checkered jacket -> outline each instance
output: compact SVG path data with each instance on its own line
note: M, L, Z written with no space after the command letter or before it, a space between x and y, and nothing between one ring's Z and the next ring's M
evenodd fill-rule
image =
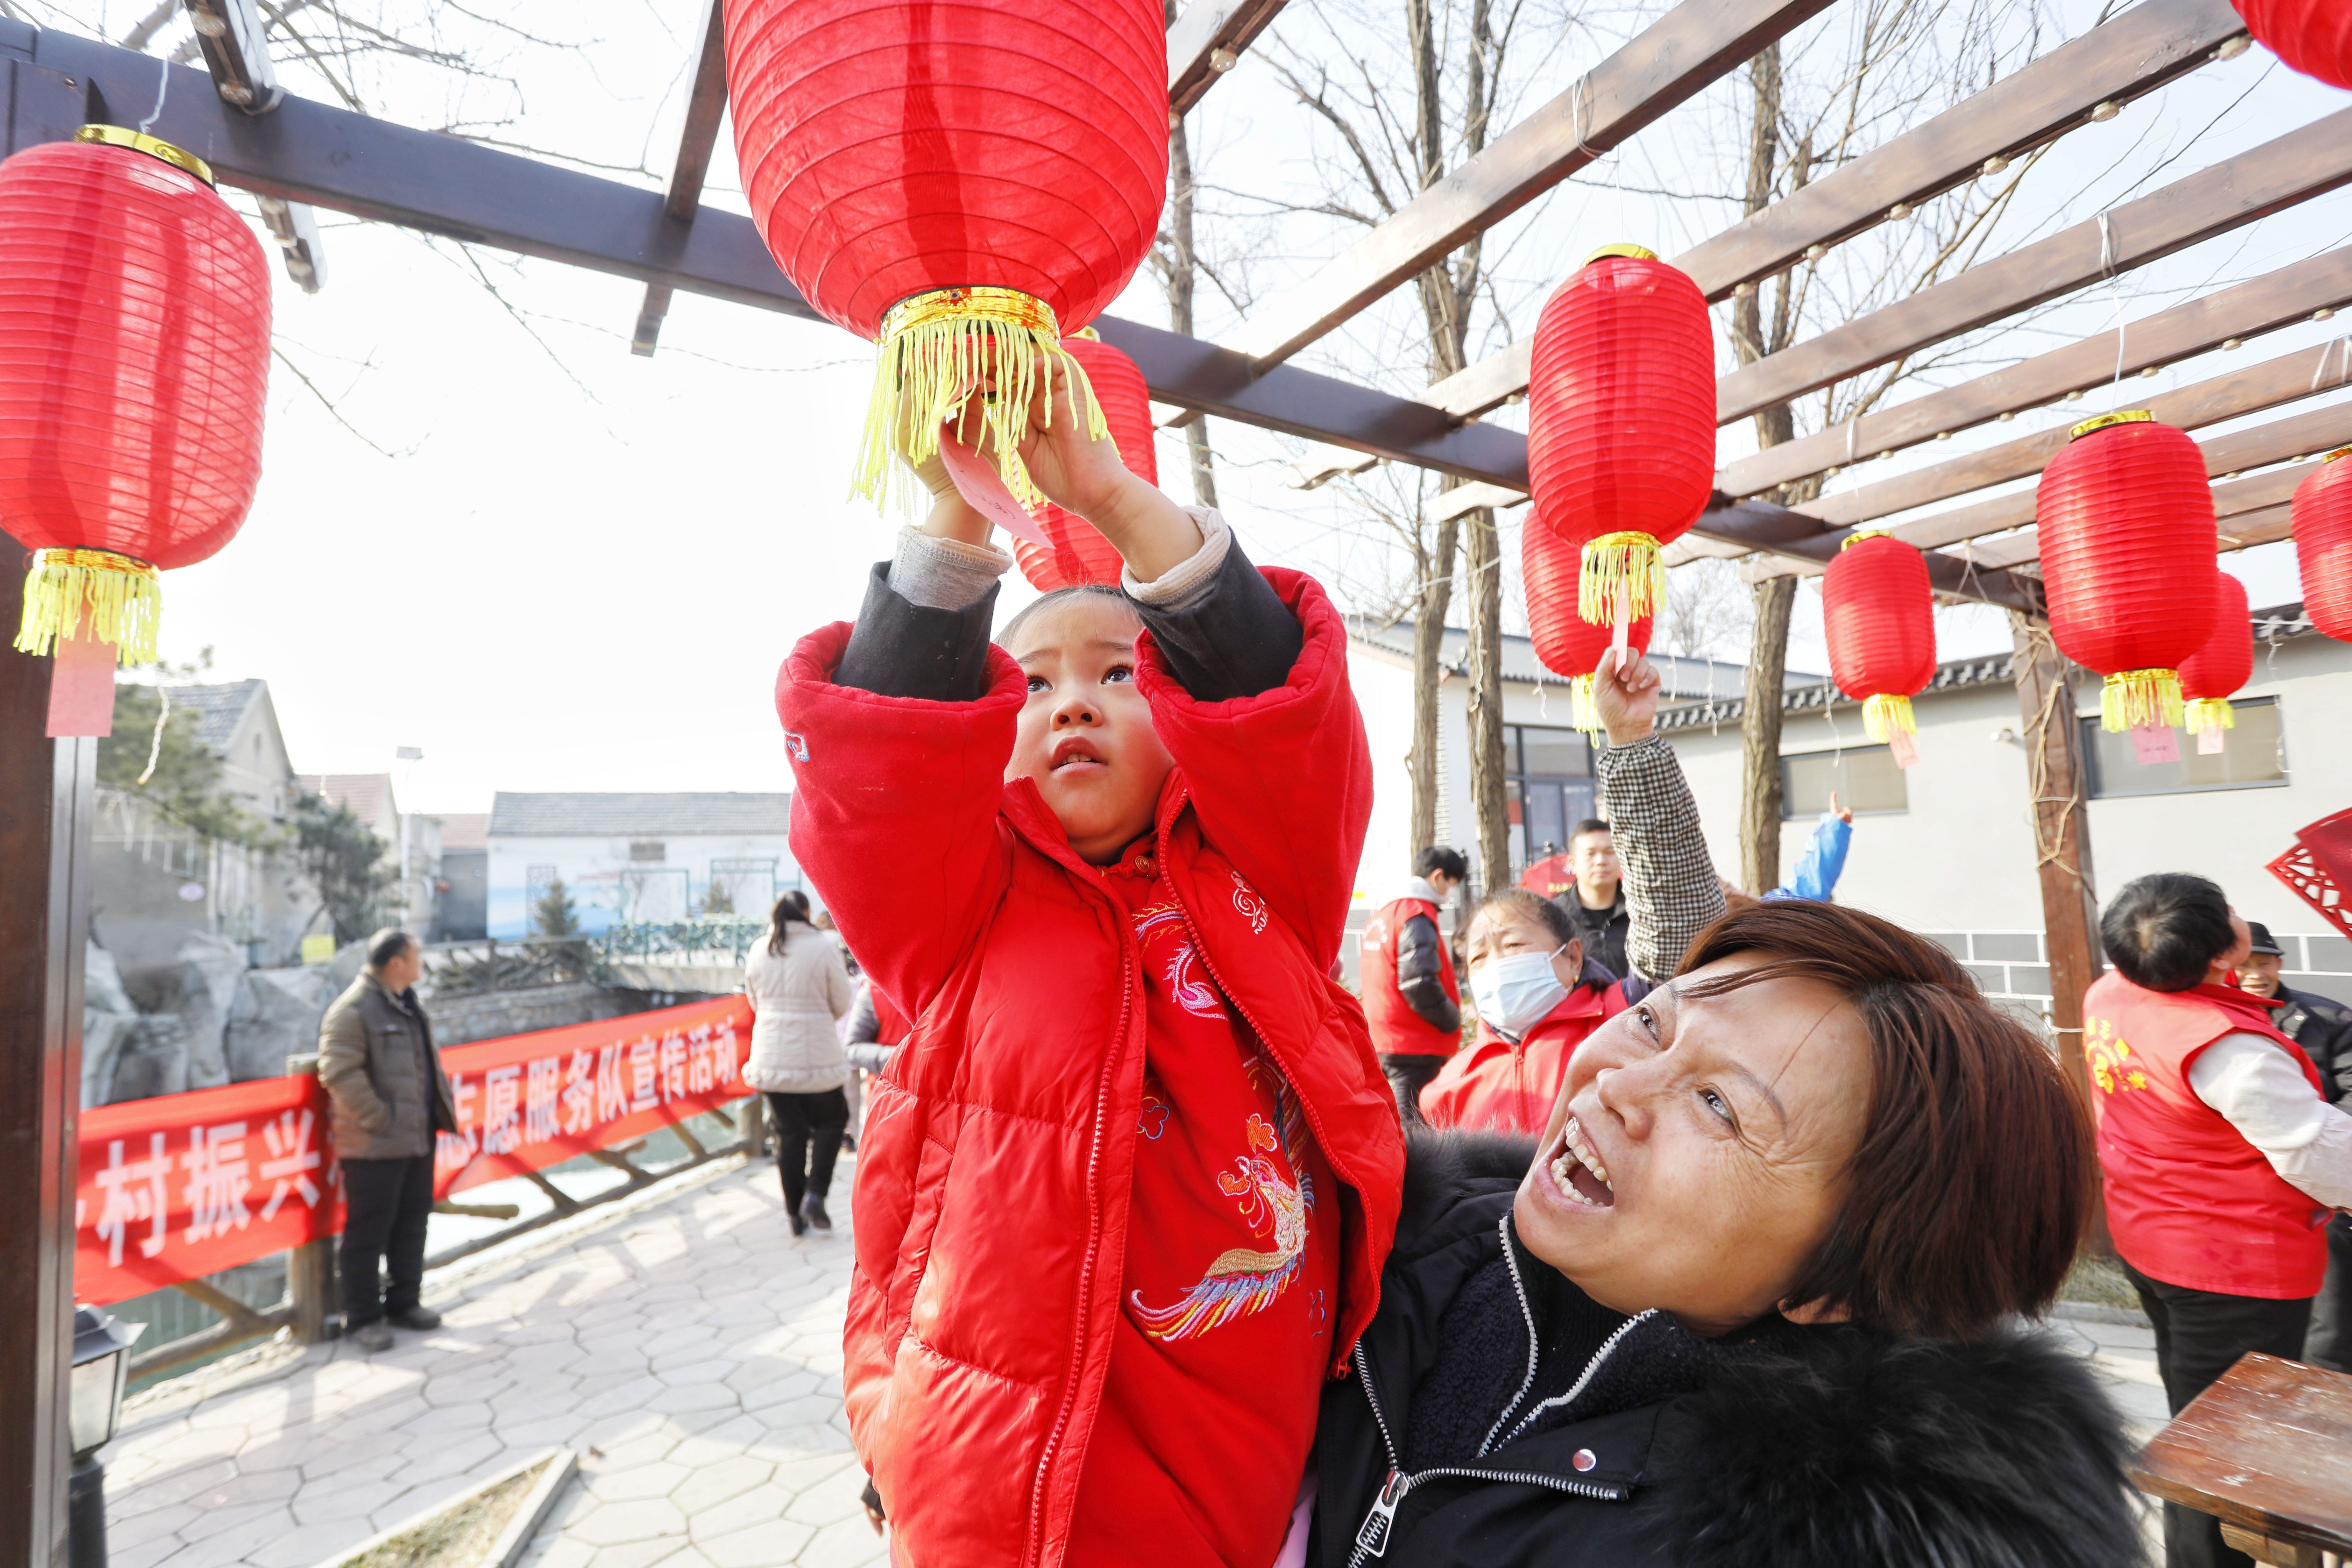
M1726 913L1727 905L1705 840L1694 798L1672 748L1655 733L1639 742L1601 751L1597 761L1601 800L1624 870L1623 886L1631 914L1625 953L1633 973L1654 982L1672 978L1697 934Z

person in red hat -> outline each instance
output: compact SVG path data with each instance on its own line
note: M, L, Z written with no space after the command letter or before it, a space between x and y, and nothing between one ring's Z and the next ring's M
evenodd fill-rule
M2201 877L2167 872L2128 882L2101 915L2101 941L2115 968L2084 994L2084 1041L2109 1224L2116 1247L2155 1330L2160 1376L2175 1415L2249 1352L2298 1359L2328 1258L2324 1228L2333 1210L2352 1206L2352 1116L2328 1103L2310 1058L2275 1025L2273 1004L2231 984L2251 952L2252 933L2217 885ZM2213 1516L2168 1502L2165 1524L2167 1568L2249 1563L2252 1560L2224 1545Z

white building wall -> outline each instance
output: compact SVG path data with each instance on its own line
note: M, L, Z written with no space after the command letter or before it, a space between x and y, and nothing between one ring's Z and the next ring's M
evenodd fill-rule
M685 870L688 903L698 910L707 893L713 859L775 859L777 890L798 888L809 890L790 851L787 836L685 836L646 834L636 837L663 843L666 858L656 864L630 860L631 837L577 836L490 836L488 853L488 931L493 938L522 938L530 930L530 876L533 866L551 866L570 894L583 931L600 931L617 920L635 918L677 919L667 910L625 910L624 872ZM739 910L738 913L764 916L766 909Z

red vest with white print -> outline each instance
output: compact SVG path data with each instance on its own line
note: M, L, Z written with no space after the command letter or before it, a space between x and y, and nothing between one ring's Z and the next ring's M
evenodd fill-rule
M1372 915L1364 927L1359 972L1364 1012L1375 1050L1381 1055L1403 1054L1449 1056L1460 1046L1458 1035L1436 1029L1415 1010L1398 984L1397 945L1407 922L1418 914L1436 922L1438 907L1424 899L1398 899L1384 905ZM1458 1006L1460 996L1450 952L1441 935L1439 949L1440 973L1446 994Z
M2150 1279L2186 1288L2243 1297L2292 1300L2316 1295L2326 1272L2327 1209L2278 1176L2264 1155L2191 1089L2188 1073L2201 1051L2231 1032L2263 1035L2287 1052L2319 1095L2319 1076L2301 1049L2273 1026L2265 1002L2231 987L2201 985L2184 993L2155 993L2110 972L2084 994L2084 1040L2110 1229L2120 1256Z

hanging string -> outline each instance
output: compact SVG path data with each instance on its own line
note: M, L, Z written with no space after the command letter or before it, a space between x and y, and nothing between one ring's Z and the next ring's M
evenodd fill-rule
M141 134L148 134L152 126L156 122L163 110L168 93L171 66L170 60L167 57L162 61L158 92L152 110L137 127Z
M2103 210L2098 216L2101 237L2101 272L2107 279L2116 307L2116 361L2110 389L2109 412L2116 412L2120 404L2120 386L2126 357L2126 337L2125 301L2119 273L2116 268L2110 213Z

